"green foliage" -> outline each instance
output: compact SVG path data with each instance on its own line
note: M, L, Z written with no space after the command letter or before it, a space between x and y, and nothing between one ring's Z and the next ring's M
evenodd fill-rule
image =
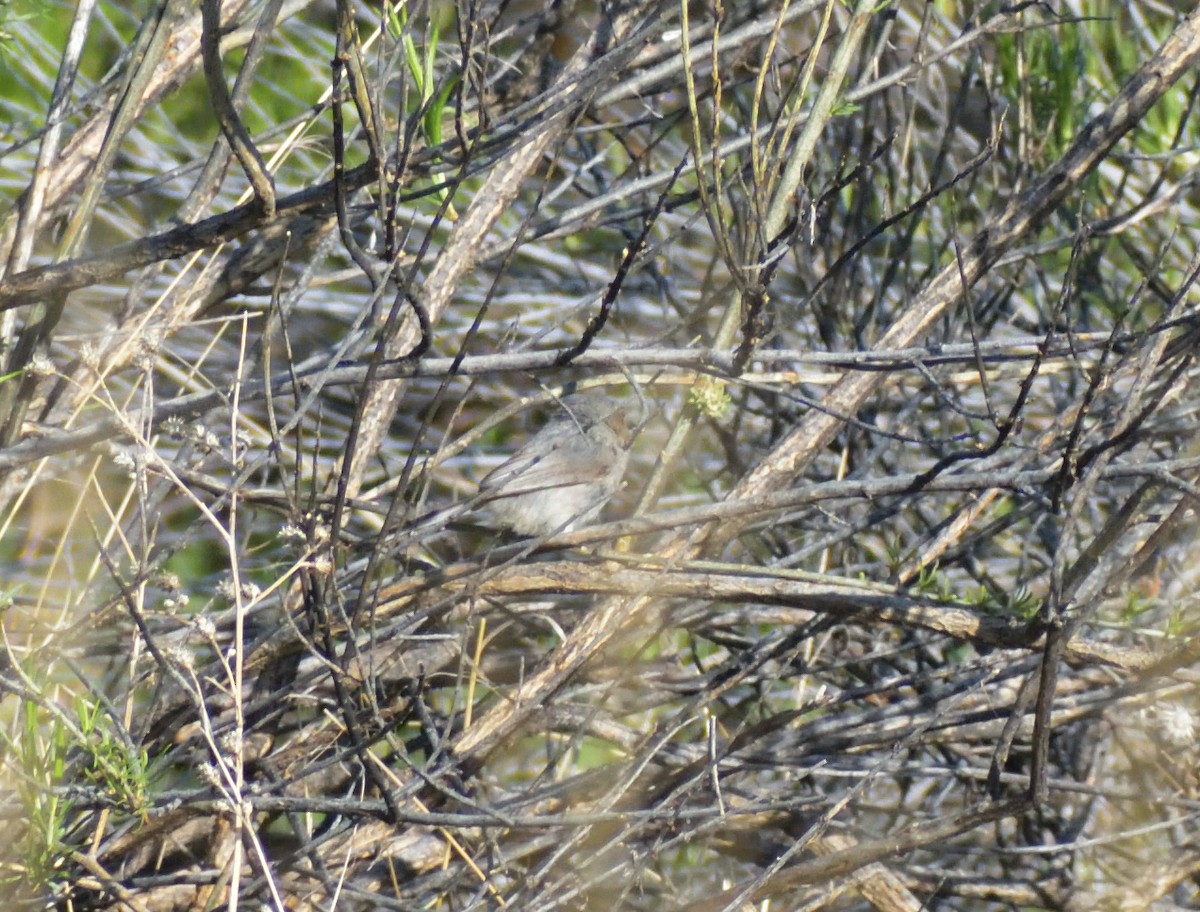
M951 578L935 563L922 567L912 588L915 592L947 602L959 601L980 609L989 614L1020 617L1023 621L1032 619L1041 607L1041 600L1033 596L1026 587L1020 586L1011 593L997 592L981 585L970 592L961 593L957 591Z
M953 597L953 592L950 580L940 572L938 563L934 562L921 567L917 578L912 587L917 593L943 601L950 601Z
M1124 625L1135 625L1139 619L1154 607L1153 600L1145 597L1136 590L1131 589L1127 596L1126 601L1118 617L1118 622Z
M406 63L415 88L419 106L422 112L422 127L425 138L430 146L436 147L442 143L442 124L450 96L459 82L457 76L450 76L440 86L435 68L441 27L436 17L430 19L423 45L419 47L410 30L406 3L393 4L389 3L385 5L388 34L395 40L400 41L404 51Z
M1194 622L1189 620L1185 607L1180 604L1175 604L1165 624L1165 633L1167 637L1172 638L1188 635L1189 625Z
M13 11L12 0L0 0L0 57L5 58L6 62L15 40L15 35L7 28L10 23L30 18L32 13L17 13Z
M573 754L573 766L582 771L605 768L616 762L622 761L625 757L624 752L608 741L595 737L584 735L577 740Z
M4 735L3 750L8 766L13 767L16 796L23 813L22 828L13 835L20 864L16 871L6 874L0 881L8 887L22 886L39 889L61 876L62 864L74 847L68 841L69 823L73 806L62 790L69 752L74 740L65 720L35 700L27 699L20 706L15 741Z
M1027 31L1018 35L999 35L996 44L998 61L1003 87L1014 110L1027 98L1032 121L1029 125L1031 137L1044 138L1045 146L1041 151L1043 161L1057 158L1076 134L1090 103L1088 62L1081 41L1078 23L1069 22L1059 25Z
M419 46L412 36L406 2L396 3L385 3L385 18L388 35L401 43L410 77L415 88L415 99L406 99L405 107L415 106L420 113L422 134L427 144L434 149L443 142L443 123L446 118L450 97L458 85L458 76L440 77L436 69L437 52L442 26L435 13L429 20L423 43ZM440 204L447 204L450 191L445 187L439 187L435 194ZM451 205L447 213L452 220L458 217ZM442 12L452 14L452 7L442 6Z
M902 542L898 536L893 536L886 541L884 548L883 558L890 575L893 575L902 566L905 550Z
M129 744L117 735L100 699L89 701L81 697L76 702L76 712L88 759L83 771L83 778L96 786L114 803L131 812L145 813L150 771L148 751Z
M76 789L92 787L93 800L132 813L145 813L151 779L150 761L146 750L132 746L120 736L102 700L77 698L73 719L53 702L48 684L26 677L26 683L43 691L20 702L14 724L16 735L0 734L0 743L22 812L21 829L13 835L17 863L0 880L6 887L40 891L62 877L65 859L77 848L84 837L74 829L78 808L64 787L69 783Z
M1011 617L1015 616L1025 621L1032 620L1042 606L1042 600L1033 596L1026 587L1020 586L1011 593L996 592L984 586L980 586L973 595L968 597L968 603L976 606L989 614Z

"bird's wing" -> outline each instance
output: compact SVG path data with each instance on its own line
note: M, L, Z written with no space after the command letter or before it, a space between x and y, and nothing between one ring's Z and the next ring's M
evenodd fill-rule
M521 494L567 487L594 482L604 477L610 469L613 459L596 459L594 445L572 434L565 440L554 440L550 434L543 440L538 440L539 434L518 454L499 466L482 479L479 485L480 493L490 498L516 496Z

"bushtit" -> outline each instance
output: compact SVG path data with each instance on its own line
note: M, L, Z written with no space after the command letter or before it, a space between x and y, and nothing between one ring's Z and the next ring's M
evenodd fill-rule
M640 413L640 406L593 391L562 397L552 418L507 461L480 480L478 498L471 503L469 514L481 518L486 525L502 528L523 536L546 536L568 531L594 519L619 489L628 459L628 446L638 420L631 421L631 411Z

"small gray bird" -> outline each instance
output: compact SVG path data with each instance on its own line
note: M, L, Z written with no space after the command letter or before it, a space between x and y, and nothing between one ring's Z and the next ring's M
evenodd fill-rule
M594 519L620 488L628 459L628 448L638 420L631 421L631 412L641 413L640 406L594 391L570 395L558 400L556 414L507 461L480 480L478 497L471 502L467 516L523 536L545 536L569 531Z

